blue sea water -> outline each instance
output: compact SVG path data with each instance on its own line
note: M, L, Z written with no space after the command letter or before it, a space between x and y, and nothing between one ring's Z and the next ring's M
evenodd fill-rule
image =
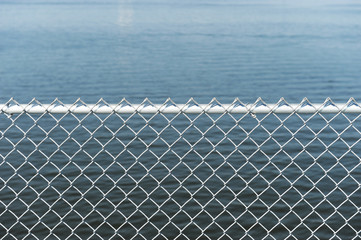
M94 239L143 238L194 239L200 237L234 239L243 237L289 239L297 238L342 239L360 238L361 218L360 164L361 148L361 120L358 114L318 115L205 115L93 115L51 114L39 115L0 115L0 239L23 238L34 236L39 239L70 238ZM268 102L275 102L282 97L295 104L307 96L312 102L321 102L330 97L337 102L346 102L351 96L360 101L361 51L361 2L354 0L285 1L279 0L224 0L175 1L157 0L99 0L85 1L55 0L0 0L0 104L12 97L23 104L35 98L46 104L57 98L66 103L72 103L79 97L87 103L94 103L101 98L115 104L124 97L137 104L147 97L155 103L162 103L170 96L176 103L184 103L191 97L204 104L216 97L225 104L237 97L244 102L252 102L261 97Z
M147 97L154 102L164 102L166 98L171 97L178 102L184 102L192 97L201 102L209 102L213 96L224 102L230 102L236 97L250 103L260 97L273 103L283 96L290 102L299 102L304 96L318 102L330 96L336 101L345 101L350 97L358 98L361 92L359 85L361 73L361 2L353 0L341 1L284 1L278 0L266 1L230 0L222 1L210 0L190 1L136 0L80 1L56 0L46 1L34 0L24 1L18 0L8 1L0 0L0 99L3 103L11 97L23 102L35 98L47 102L57 97L66 102L73 102L79 97L88 102L94 102L102 97L111 102L118 102L124 97L136 103Z

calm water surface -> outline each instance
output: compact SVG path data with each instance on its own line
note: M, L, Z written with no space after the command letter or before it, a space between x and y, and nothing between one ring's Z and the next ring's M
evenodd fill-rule
M190 239L201 237L232 239L248 236L259 239L270 235L278 239L307 238L313 234L320 239L348 239L361 237L360 191L361 121L358 115L295 116L256 115L223 116L213 125L214 120L204 114L192 122L197 116L155 116L151 121L149 116L88 116L79 123L83 115L6 116L0 113L0 238L28 238L30 233L40 239L60 237L120 239L163 237L172 239L182 234ZM352 96L359 100L361 68L361 3L357 1L304 1L300 3L285 1L217 1L213 0L191 1L147 1L143 0L43 1L0 1L0 101L5 103L11 96L23 103L35 98L47 103L57 97L68 104L80 97L90 104L102 97L113 104L124 97L137 104L146 97L159 104L169 97L182 104L191 97L204 104L214 97L227 104L237 97L246 102L254 102L258 96L272 103L283 97L292 102L299 102L304 96L317 103L328 97L342 103ZM282 126L279 120L288 117ZM172 117L172 127L167 123Z
M147 97L156 102L164 101L169 96L182 103L191 96L202 102L208 102L214 96L227 103L237 97L245 101L254 101L258 96L272 102L282 97L294 102L308 96L312 101L323 101L327 96L341 102L352 96L357 98L361 92L359 85L361 70L361 4L357 1L304 1L300 3L285 1L217 1L213 0L191 1L133 1L129 0L89 1L37 1L1 1L0 2L0 99L4 101L12 97L25 102L35 97L46 102L57 97L69 103L79 97L92 103L102 97L114 103L125 97L136 102Z

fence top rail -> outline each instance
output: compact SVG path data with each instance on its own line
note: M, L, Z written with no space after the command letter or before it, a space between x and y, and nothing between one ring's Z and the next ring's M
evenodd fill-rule
M30 103L24 104L19 103L12 99L4 104L0 104L0 113L11 114L20 114L24 113L33 114L43 114L45 113L60 114L72 113L77 114L87 114L91 113L102 114L109 114L113 113L122 114L131 114L135 113L148 114L157 114L155 113L172 114L184 113L191 114L199 114L203 113L212 114L221 114L225 113L242 114L250 113L259 114L266 114L270 113L285 114L298 113L303 114L326 113L361 113L361 106L352 98L345 103L335 103L329 98L322 103L312 103L306 98L299 103L288 103L283 98L276 103L268 104L260 98L254 103L243 103L237 99L232 104L223 104L214 99L209 104L199 104L191 98L186 104L177 104L169 99L164 104L154 104L147 99L139 104L135 104L129 103L126 99L117 104L110 104L101 99L96 104L87 104L79 99L74 104L65 104L57 100L49 104L42 104L34 98Z

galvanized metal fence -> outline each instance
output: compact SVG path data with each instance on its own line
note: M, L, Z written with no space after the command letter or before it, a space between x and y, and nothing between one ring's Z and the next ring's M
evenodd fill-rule
M68 105L57 100L47 105L34 100L27 104L20 104L12 99L0 107L0 239L314 239L361 239L361 168L360 164L361 148L361 107L353 98L344 104L335 104L329 98L323 104L312 104L306 98L300 104L289 104L283 98L277 104L267 104L260 99L252 104L245 104L237 99L231 104L221 104L215 98L210 104L199 104L192 99L185 104L176 104L169 99L163 104L154 104L147 100L140 104L132 104L124 100L117 104L109 104L102 100L95 104L86 104L80 100Z

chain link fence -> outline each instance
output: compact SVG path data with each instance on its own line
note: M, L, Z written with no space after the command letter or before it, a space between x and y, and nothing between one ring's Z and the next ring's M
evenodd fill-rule
M102 100L95 104L87 104L79 100L69 106L57 100L47 105L34 100L27 104L20 104L12 99L0 107L0 239L357 239L361 238L361 168L360 164L361 148L361 107L353 98L344 104L335 104L329 98L323 104L312 104L306 98L300 104L289 104L283 98L277 104L267 104L260 99L252 104L244 104L237 99L231 104L221 104L215 99L208 104L199 104L192 99L185 104L176 104L169 99L163 104L154 104L147 100L140 104L132 104L124 100L117 104L109 104Z

